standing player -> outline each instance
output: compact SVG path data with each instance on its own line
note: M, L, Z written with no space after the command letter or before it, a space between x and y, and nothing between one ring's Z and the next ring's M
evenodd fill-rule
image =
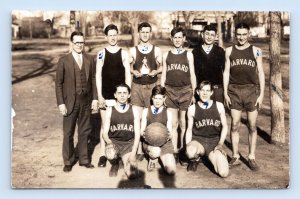
M133 108L137 110L141 116L144 108L150 107L151 92L154 87L157 83L158 79L157 74L161 73L161 68L160 66L162 62L161 52L160 48L151 44L150 41L152 28L150 24L146 22L139 24L138 30L140 42L139 45L135 47L130 49L130 56L129 60L131 64L131 72L133 75L132 90L131 101Z
M185 39L185 31L180 26L179 28L175 27L171 32L171 40L174 47L168 52L163 55L163 70L161 80L161 85L166 87L167 95L166 104L169 110L172 114L172 140L175 152L178 153L179 149L183 147L184 140L184 136L186 129L186 112L188 108L191 103L193 96L193 92L196 86L196 79L194 71L194 62L192 53L184 49L183 46ZM178 149L178 134L177 130L178 126L178 122L181 130L180 139L180 146Z
M224 49L215 44L215 42L217 31L216 27L212 25L206 25L203 30L203 34L202 34L204 42L202 45L196 48L192 52L194 57L195 71L197 82L197 84L201 83L203 80L207 80L211 82L213 87L213 94L212 99L224 103L223 80L223 74L225 62L225 54Z
M120 48L117 43L118 43L118 28L114 24L110 24L105 28L104 32L106 36L105 37L108 43L107 47L100 51L97 55L97 59L96 80L98 95L100 109L101 119L100 144L100 156L98 164L99 167L106 167L106 159L104 155L104 141L102 136L103 132L103 128L105 121L106 107L113 106L115 105L115 101L114 92L115 86L120 84L125 83L130 86L131 84L130 66L128 60L128 53Z
M172 127L172 116L171 112L164 107L164 103L166 98L166 89L158 85L153 88L151 97L153 104L148 108L144 109L142 116L141 129L141 136L145 136L146 127L149 127L150 124L156 123L160 123L167 127L169 134L169 138L171 137ZM165 172L170 175L174 175L176 171L176 164L175 159L173 154L174 152L173 146L170 138L166 143L161 146L152 146L148 143L144 142L143 145L144 151L150 156L148 167L148 172L155 168L155 164L152 160L160 158L162 163L164 167Z
M136 110L132 109L132 106L127 102L130 97L130 87L125 84L121 84L117 85L115 90L114 95L116 99L116 104L112 107L107 107L106 116L104 126L103 137L106 144L106 156L112 165L111 170L110 168L109 176L117 176L118 171L119 167L119 163L120 157L123 162L125 173L129 179L135 178L137 173L136 154L140 138L140 122L138 114Z
M131 98L131 103L134 109L138 111L140 117L141 117L143 109L150 107L151 92L154 87L158 84L158 79L157 75L162 71L161 67L162 61L161 51L160 48L151 44L150 41L152 34L152 28L150 24L146 22L144 22L138 25L138 30L140 43L137 46L130 49L130 54L129 61L131 64L131 72L133 75ZM138 153L139 153L138 158L139 159L143 158L141 144Z
M191 160L188 166L187 171L196 171L197 167L200 157L206 155L214 167L214 170L222 177L227 177L229 173L229 168L226 154L223 148L224 141L225 141L228 129L227 122L225 114L225 110L223 104L211 99L213 93L211 83L208 81L201 82L195 92L199 95L200 99L197 103L189 107L188 112L188 126L186 136L187 144L186 151L187 157Z
M240 164L238 148L239 142L239 134L238 130L240 125L242 110L246 110L248 120L249 138L249 149L248 162L250 169L255 171L260 169L255 160L255 154L257 137L256 120L258 115L258 111L262 104L264 95L265 79L262 63L262 52L260 48L250 45L248 41L249 37L249 26L244 23L238 23L235 29L237 44L227 48L225 53L226 59L224 75L224 96L226 104L231 110L232 125L231 128L231 135L233 150L233 157L229 164L233 166Z

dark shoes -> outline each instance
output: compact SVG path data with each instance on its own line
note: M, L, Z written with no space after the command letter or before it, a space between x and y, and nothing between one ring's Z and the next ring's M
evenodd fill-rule
M199 161L197 161L193 160L195 161L190 161L187 167L187 171L190 172L188 171L193 171L193 172L197 171L197 166L198 168Z
M118 175L119 166L119 162L118 162L114 164L113 163L109 172L109 176L112 177L114 177Z
M71 172L72 171L72 167L74 166L70 165L65 165L63 169L64 172Z
M258 171L259 169L259 167L256 162L255 159L248 159L249 168L253 171Z
M232 157L232 158L229 163L229 166L230 168L240 165L241 163L240 159L236 157Z
M107 158L105 156L101 156L99 159L98 163L98 167L106 167Z
M83 166L87 168L91 168L89 169L94 168L94 165L90 163L85 163L87 164L79 164L79 166Z

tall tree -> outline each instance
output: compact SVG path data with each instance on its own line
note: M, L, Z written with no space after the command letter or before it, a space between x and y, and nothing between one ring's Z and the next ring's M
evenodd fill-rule
M283 100L282 83L281 68L280 59L281 37L281 12L269 12L270 18L270 89L271 111L271 142L276 144L277 143L285 143L284 113Z

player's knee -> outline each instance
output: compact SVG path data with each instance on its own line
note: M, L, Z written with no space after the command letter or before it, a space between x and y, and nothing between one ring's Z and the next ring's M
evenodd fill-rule
M236 133L237 132L240 125L240 122L232 122L231 128L231 132L234 133Z
M223 168L221 169L220 169L218 173L220 176L220 177L224 178L228 177L229 173L229 168Z
M155 159L159 157L160 157L161 151L160 147L150 147L148 148L149 152L148 155L149 155L151 159Z
M168 165L163 168L165 168L165 172L169 175L175 175L176 171L176 165Z
M248 125L249 131L251 134L257 133L257 129L256 125Z
M195 146L191 145L187 145L186 150L186 154L189 159L193 159L197 157L197 148Z

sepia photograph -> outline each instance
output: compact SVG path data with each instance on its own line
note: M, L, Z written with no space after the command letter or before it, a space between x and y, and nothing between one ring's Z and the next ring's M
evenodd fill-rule
M223 11L179 10L173 11L51 10L12 10L11 19L11 189L49 188L144 189L288 189L290 184L290 13L286 11Z

